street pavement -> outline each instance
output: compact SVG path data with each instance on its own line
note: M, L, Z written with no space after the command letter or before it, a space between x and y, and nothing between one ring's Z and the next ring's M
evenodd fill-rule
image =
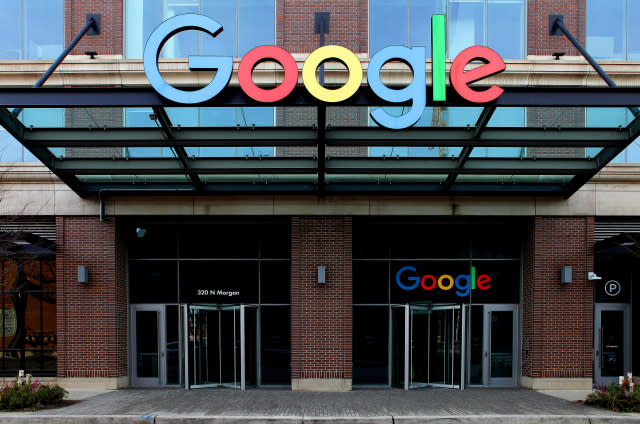
M0 413L0 423L178 423L203 424L208 422L229 424L234 423L255 424L259 423L314 424L371 423L375 424L434 423L507 423L526 424L530 423L585 424L640 422L640 414L622 414L591 407L526 389L498 389L476 388L464 390L438 389L432 388L408 391L389 389L359 389L342 393L294 392L284 389L264 389L241 391L230 389L202 389L189 391L179 388L158 388L150 389L132 388L105 392L84 398L64 407L33 412Z

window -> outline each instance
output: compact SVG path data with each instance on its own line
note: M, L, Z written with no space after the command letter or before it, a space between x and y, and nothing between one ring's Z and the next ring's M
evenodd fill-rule
M633 0L587 0L587 28L586 47L590 54L596 59L640 60L640 27L632 24L640 18L640 2Z
M2 31L2 43L0 47L0 59L18 60L27 59L55 59L63 50L64 33L63 0L13 0L2 3L3 8L0 17L0 27Z
M50 252L40 257L23 248L28 257L21 257L17 252L14 257L5 255L0 264L0 299L1 303L0 316L0 376L14 375L21 369L36 375L47 376L55 375L57 356L55 252L39 246L29 245L32 251Z
M447 40L448 57L454 57L465 48L475 45L486 45L497 51L502 57L511 59L524 58L525 54L525 0L370 0L370 54L373 55L385 46L392 45L426 46L429 53L431 44L431 14L447 14L448 35Z
M198 31L185 31L171 38L165 45L161 53L161 57L185 57L198 54L223 55L238 57L244 56L251 49L260 45L274 44L275 20L274 0L161 0L130 0L126 1L125 54L127 58L141 58L146 41L153 30L162 22L174 16L189 13L204 14L223 24L224 30L215 38Z

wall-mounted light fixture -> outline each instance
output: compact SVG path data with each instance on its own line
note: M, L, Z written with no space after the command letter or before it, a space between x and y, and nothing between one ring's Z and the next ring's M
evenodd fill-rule
M561 278L561 282L564 283L571 283L572 281L572 266L564 266L562 267Z
M326 283L326 267L324 266L318 266L317 271L317 281L319 284L323 284Z
M88 283L88 267L85 265L79 265L78 268L78 272L77 279L78 283Z

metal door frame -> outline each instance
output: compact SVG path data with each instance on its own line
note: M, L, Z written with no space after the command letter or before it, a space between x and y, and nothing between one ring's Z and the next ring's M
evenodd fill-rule
M154 387L166 385L166 325L165 304L131 304L130 307L131 314L130 339L132 341L130 353L131 373L130 377L133 385L141 387ZM158 347L158 378L148 377L137 377L137 324L136 313L137 311L157 312L156 316Z
M518 305L512 304L483 304L483 311L484 320L483 327L483 359L482 363L483 381L483 386L498 387L516 387L518 379L519 348ZM490 373L491 369L490 365L491 357L491 312L501 312L508 311L512 312L512 378L491 378Z
M594 306L594 383L606 385L610 381L617 383L617 377L603 377L601 374L601 365L602 357L601 353L602 339L602 334L601 311L622 311L624 324L623 333L623 338L624 348L623 352L624 360L623 369L625 374L631 371L631 329L630 304L626 303L596 303Z

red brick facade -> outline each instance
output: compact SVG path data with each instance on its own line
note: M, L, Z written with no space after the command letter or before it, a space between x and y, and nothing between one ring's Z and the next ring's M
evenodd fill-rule
M593 217L535 217L525 246L522 298L522 375L531 378L560 377L592 378L593 319L593 282L587 280L587 273L593 270L594 261L593 244ZM564 265L572 266L573 281L569 283L560 283L561 270Z
M345 47L356 53L368 53L368 0L277 0L276 5L276 44L288 51L294 53L309 53L316 49L320 46L319 34L314 34L314 12L330 12L330 33L325 35L325 45L333 44Z
M297 216L292 218L291 299L292 344L291 349L291 366L293 379L351 379L352 373L352 217ZM326 266L326 284L317 283L317 266Z
M581 44L585 45L586 29L586 0L528 0L527 5L527 55L542 55L549 56L556 52L564 52L568 55L580 55L570 42L565 36L550 36L549 31L549 14L556 14L564 15L564 23Z
M128 333L126 275L127 271L124 247L117 238L117 226L114 221L100 222L98 217L60 217L56 218L57 246L57 291L58 377L91 377L114 378L128 375L127 356L128 342L127 337ZM78 265L88 265L89 283L77 283Z
M65 46L69 44L81 29L86 25L86 14L101 14L101 33L97 35L85 36L70 54L77 55L84 55L86 51L94 51L101 55L123 55L123 49L124 1L104 0L65 0L64 4L65 34Z

